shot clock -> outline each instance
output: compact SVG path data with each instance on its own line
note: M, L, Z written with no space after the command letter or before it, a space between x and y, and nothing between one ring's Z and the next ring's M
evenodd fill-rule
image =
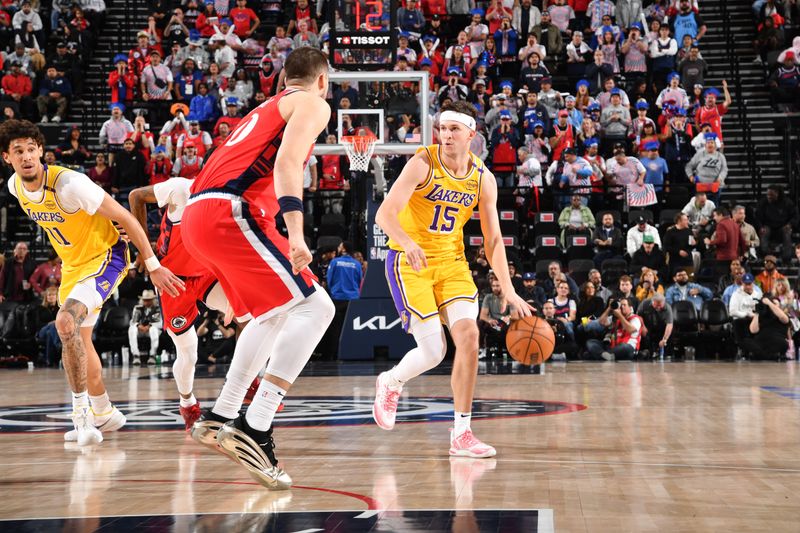
M334 4L338 7L331 10L329 49L331 62L334 68L342 70L369 70L392 69L394 65L397 45L396 40L397 0L343 0Z

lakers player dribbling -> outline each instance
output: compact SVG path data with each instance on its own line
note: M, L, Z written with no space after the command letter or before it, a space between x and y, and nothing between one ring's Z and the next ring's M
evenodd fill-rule
M390 238L386 272L392 296L406 330L413 335L417 344L397 365L377 378L373 415L379 427L389 430L394 426L399 397L403 386L407 381L437 366L444 358L446 346L442 323L447 325L456 346L451 382L454 398L455 422L451 437L450 455L481 458L495 456L496 450L476 438L470 428L471 408L477 376L479 336L476 320L478 316L478 293L464 254L463 227L478 207L486 254L502 288L503 299L521 316L530 316L532 308L513 290L496 207L497 189L495 178L478 157L468 149L476 131L476 109L466 102L457 102L443 107L439 122L440 144L422 147L408 162L377 212L376 221Z

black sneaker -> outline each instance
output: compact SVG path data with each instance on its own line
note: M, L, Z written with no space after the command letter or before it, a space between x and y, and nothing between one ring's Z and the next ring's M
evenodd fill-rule
M190 434L193 440L216 451L218 450L217 439L217 434L224 424L232 420L216 414L209 408L202 410L201 416L193 425L191 429Z
M291 488L292 480L278 465L274 452L275 446L272 434L272 428L266 431L256 431L248 425L243 415L234 420L226 423L217 433L217 445L235 461L247 469L251 476L262 485L273 490L284 490Z

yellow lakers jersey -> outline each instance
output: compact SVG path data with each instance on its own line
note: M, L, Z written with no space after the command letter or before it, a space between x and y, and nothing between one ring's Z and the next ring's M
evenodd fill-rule
M110 219L96 213L92 216L80 209L75 212L66 211L61 205L56 192L56 184L63 173L69 169L57 166L45 166L44 193L40 201L36 202L29 198L19 176L14 174L13 179L19 202L24 212L44 230L56 252L62 260L65 269L77 268L104 254L119 241L119 233Z
M464 257L463 228L478 204L485 166L478 156L470 152L470 168L465 176L455 176L442 162L439 151L440 145L434 145L419 148L417 153L424 150L429 158L430 170L424 182L417 186L408 203L399 214L399 221L402 228L423 250L428 258ZM390 240L389 248L399 251L403 251L397 244Z

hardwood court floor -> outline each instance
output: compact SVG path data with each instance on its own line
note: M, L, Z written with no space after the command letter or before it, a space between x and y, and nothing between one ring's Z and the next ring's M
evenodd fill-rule
M129 416L128 431L111 434L97 448L80 450L62 442L68 396L62 371L44 369L0 372L0 495L0 532L25 527L30 531L146 530L160 522L159 531L262 531L270 516L296 516L292 530L303 530L298 518L325 510L327 531L361 531L333 526L330 511L388 510L380 531L435 530L408 518L400 511L418 509L457 510L447 528L453 531L515 531L514 527L487 526L475 509L539 509L539 530L605 532L628 531L800 531L800 367L795 363L617 363L548 364L543 375L495 374L479 376L476 409L484 418L472 421L475 434L498 448L496 460L449 459L448 454L448 414L449 376L425 375L406 387L401 410L409 416L387 433L368 421L374 385L374 365L330 365L332 372L312 368L295 384L276 432L277 454L297 486L288 492L274 493L255 485L245 471L225 458L194 444L177 426L176 391L167 371L146 369L107 369L106 382L111 396ZM200 399L212 399L222 382L221 377L199 377L195 391ZM146 516L150 522L88 518L71 522L23 522L37 518Z

